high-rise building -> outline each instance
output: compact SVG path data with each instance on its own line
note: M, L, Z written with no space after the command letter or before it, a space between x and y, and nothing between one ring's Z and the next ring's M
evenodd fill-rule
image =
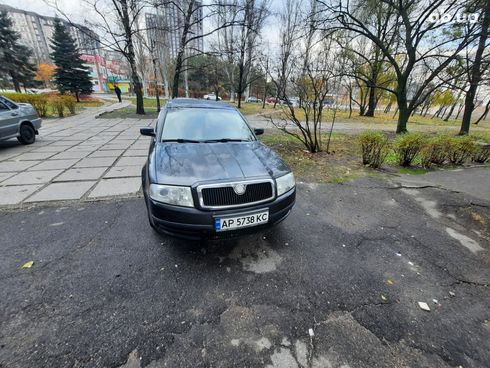
M54 22L55 18L41 15L30 11L26 11L2 4L0 4L0 11L5 11L12 20L14 29L20 36L19 43L29 47L33 52L33 57L37 63L48 63L52 62L50 57L51 47L50 47L52 35L54 31ZM72 25L65 21L61 20L66 26L76 42L82 54L87 54L94 55L100 46L97 35L91 30L86 27L79 25Z
M179 5L173 2L169 2L156 8L154 12L145 14L145 20L147 32L147 36L150 43L154 43L157 50L161 49L160 45L163 45L171 58L175 58L178 54L181 36L185 20L185 16L184 12L188 7L189 0L181 0ZM195 7L193 14L192 25L189 33L189 37L203 36L203 11L201 1L194 1ZM203 51L203 37L197 37L187 45L187 54L195 54Z

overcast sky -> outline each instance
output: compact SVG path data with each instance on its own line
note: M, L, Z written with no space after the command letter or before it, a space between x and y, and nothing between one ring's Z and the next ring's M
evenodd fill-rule
M46 2L43 0L0 0L0 4L4 4L12 6L16 8L35 12L42 15L55 16L56 12L55 8L47 5L47 2L51 4L57 3L61 10L73 21L83 24L84 19L89 18L90 10L83 6L83 1L77 0L46 0ZM273 47L277 40L277 28L273 23L275 18L269 18L262 32L264 41ZM272 11L280 7L282 0L270 0ZM210 25L205 24L205 29Z

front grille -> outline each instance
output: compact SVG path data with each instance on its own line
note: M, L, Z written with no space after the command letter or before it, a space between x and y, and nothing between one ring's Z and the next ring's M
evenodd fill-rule
M265 201L272 198L274 194L272 182L261 182L255 183L246 184L246 189L244 194L240 195L236 194L232 184L227 184L226 186L218 187L206 187L201 189L202 200L202 204L207 207L239 206L252 203Z

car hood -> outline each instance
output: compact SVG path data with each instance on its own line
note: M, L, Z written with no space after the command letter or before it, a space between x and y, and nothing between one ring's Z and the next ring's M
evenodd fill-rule
M150 167L151 182L162 184L191 186L199 183L225 180L241 180L260 177L277 177L287 173L291 170L276 153L258 141L250 142L206 143L158 143L155 147L149 161Z

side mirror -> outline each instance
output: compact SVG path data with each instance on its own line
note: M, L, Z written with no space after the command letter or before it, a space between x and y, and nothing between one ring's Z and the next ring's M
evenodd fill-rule
M255 128L254 131L255 135L260 135L264 134L264 129L262 128Z
M146 128L140 128L140 133L141 135L150 136L155 136L155 132L153 128L149 127L144 127Z

